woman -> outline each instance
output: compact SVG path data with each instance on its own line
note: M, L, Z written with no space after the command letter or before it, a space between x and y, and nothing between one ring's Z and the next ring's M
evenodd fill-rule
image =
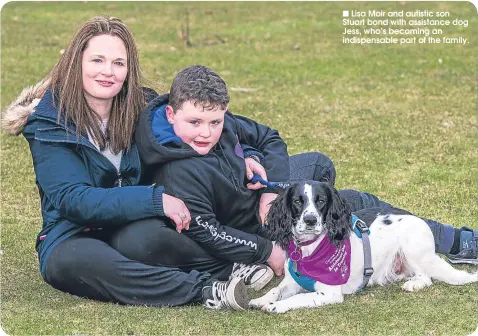
M182 201L164 193L161 186L139 186L141 167L137 148L133 140L134 126L141 111L152 97L156 95L154 91L140 88L141 76L136 47L130 30L117 18L95 17L86 23L78 30L59 61L47 77L39 85L23 91L19 99L9 106L5 119L10 133L17 134L22 132L29 144L41 200L43 226L36 243L40 264L40 271L45 281L55 288L75 295L103 301L152 306L171 306L204 301L208 307L242 309L246 307L245 285L242 279L235 278L227 282L213 280L210 274L191 270L187 273L178 269L143 263L126 258L111 246L117 232L129 224L140 221L160 226L162 217L168 217L174 222L178 232L168 229L169 234L180 235L181 230L188 229L190 218L189 212Z

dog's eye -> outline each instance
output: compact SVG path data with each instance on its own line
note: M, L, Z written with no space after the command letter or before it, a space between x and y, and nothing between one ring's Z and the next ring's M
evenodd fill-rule
M322 199L319 199L315 202L318 204L322 204L326 202Z
M302 203L300 199L296 199L292 202L296 205L302 205Z

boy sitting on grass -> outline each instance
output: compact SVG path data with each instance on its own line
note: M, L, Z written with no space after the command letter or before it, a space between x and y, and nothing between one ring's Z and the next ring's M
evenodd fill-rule
M176 267L210 273L215 279L226 280L232 277L241 277L249 288L260 290L273 278L273 269L277 275L282 273L286 253L262 235L262 223L258 205L268 203L278 195L266 189L255 190L258 186L251 187L247 180L244 153L240 144L248 145L258 150L267 163L265 167L267 177L276 181L287 181L289 177L289 159L285 143L276 131L246 118L232 115L227 109L229 97L225 82L212 70L203 66L192 66L180 71L173 81L169 95L159 96L149 104L146 112L147 118L143 116L137 127L138 147L142 157L148 164L149 171L145 175L152 177L152 183L163 186L169 192L184 201L191 214L191 222L188 230L182 232L193 240L188 243L176 244L178 249L170 252L175 255Z

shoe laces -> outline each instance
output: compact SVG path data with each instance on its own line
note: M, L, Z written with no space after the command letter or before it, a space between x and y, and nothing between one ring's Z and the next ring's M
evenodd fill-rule
M211 285L212 287L211 293L213 298L205 300L205 303L204 303L207 308L217 309L222 308L230 308L229 301L228 303L226 294L229 283L229 282L216 281Z
M246 279L248 279L253 276L253 274L263 268L259 265L253 265L239 264L235 264L231 277L238 277L244 279L247 283Z

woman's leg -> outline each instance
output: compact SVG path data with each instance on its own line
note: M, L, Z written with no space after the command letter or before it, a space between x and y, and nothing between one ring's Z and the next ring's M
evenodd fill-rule
M336 173L333 162L324 154L317 152L311 152L309 153L303 153L291 156L290 159L290 172L291 182L295 181L312 180L331 183L329 184L334 185Z
M158 265L178 268L185 272L190 272L194 270L201 272L206 272L210 274L212 278L220 280L227 280L232 272L233 264L213 257L194 241L185 235L176 231L170 227L162 220L158 218L148 218L142 220L136 221L121 228L114 233L108 241L113 248L129 259L134 260L151 265Z
M46 282L56 289L78 296L103 301L110 301L125 304L159 306L173 306L202 301L202 287L212 284L211 276L207 273L201 273L197 271L186 273L174 268L147 265L127 258L100 239L92 238L93 235L81 234L68 239L57 246L47 260L45 275Z

